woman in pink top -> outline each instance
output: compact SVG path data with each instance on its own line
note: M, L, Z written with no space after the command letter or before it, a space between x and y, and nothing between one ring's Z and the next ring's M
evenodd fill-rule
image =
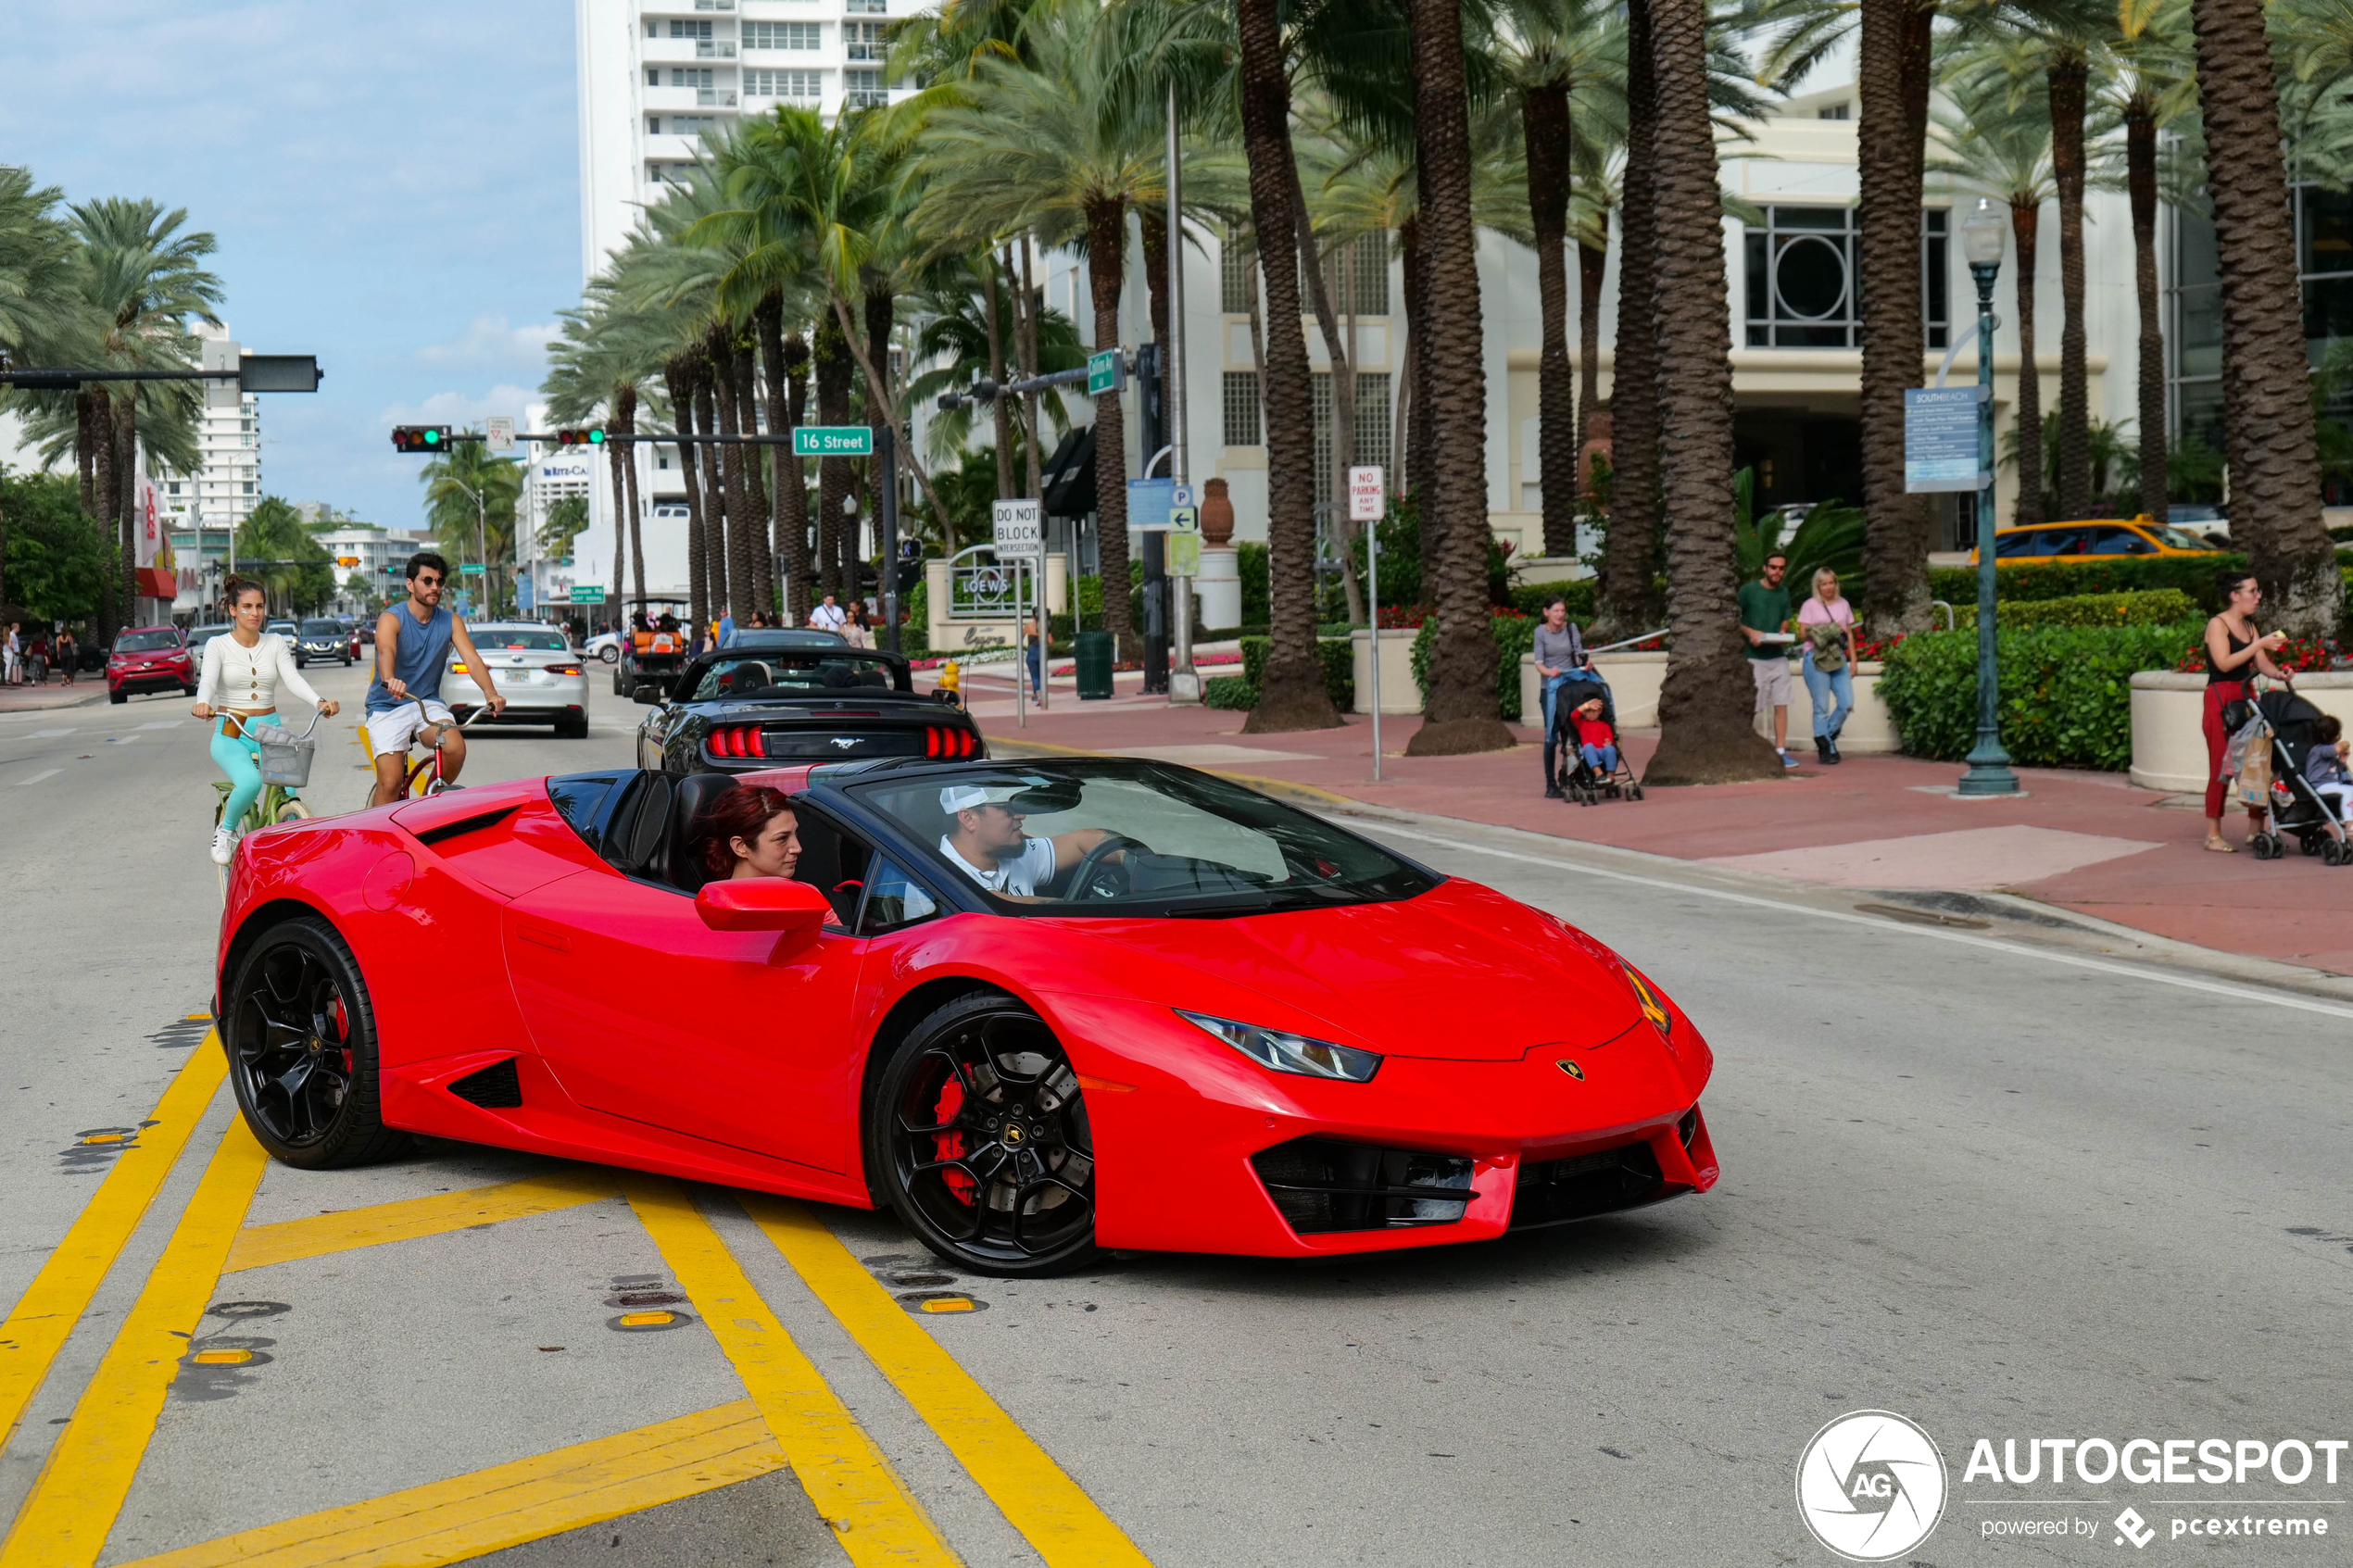
M1826 568L1814 573L1812 593L1798 608L1795 620L1803 649L1802 672L1811 698L1815 744L1820 762L1832 765L1842 759L1836 744L1839 732L1854 709L1853 675L1856 619L1849 603L1840 594L1837 574Z

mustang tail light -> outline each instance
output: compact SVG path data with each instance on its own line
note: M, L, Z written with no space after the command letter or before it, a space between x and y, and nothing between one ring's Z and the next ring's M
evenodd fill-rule
M925 732L925 758L949 759L969 758L976 755L977 739L970 731L939 727L926 727Z
M732 758L764 758L766 754L763 732L756 725L722 726L712 732L709 744L712 755Z

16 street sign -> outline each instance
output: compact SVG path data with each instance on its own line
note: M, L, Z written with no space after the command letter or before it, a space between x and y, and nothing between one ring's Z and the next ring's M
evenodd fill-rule
M1088 393L1090 397L1121 390L1126 380L1122 352L1115 347L1092 354L1088 360Z
M874 452L874 435L871 426L822 427L802 425L793 432L793 448L796 457L869 457Z
M995 501L992 514L994 546L1000 556L1013 555L1031 556L1042 553L1041 503L1035 498Z

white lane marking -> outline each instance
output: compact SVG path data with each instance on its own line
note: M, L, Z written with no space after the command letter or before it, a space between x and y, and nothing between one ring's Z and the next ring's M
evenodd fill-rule
M167 721L144 723L137 728L142 731L170 730L180 728L183 722L195 722L192 721Z
M50 769L16 782L16 787L22 787L39 783L62 771L58 769Z
M31 732L32 738L54 738L67 736L79 733L73 728L56 728Z
M1880 932L1939 940L2243 1000L2264 1002L2293 1010L2353 1019L2353 1007L2156 971L1937 928L1901 924L1856 913L1828 909L1665 878L1604 869L1564 859L1501 849L1380 823L1362 822L1356 831L1385 833L1460 851L1680 893L1692 894L1732 903L1865 927Z

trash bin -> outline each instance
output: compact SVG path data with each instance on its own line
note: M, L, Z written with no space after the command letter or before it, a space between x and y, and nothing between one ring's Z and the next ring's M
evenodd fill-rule
M1081 700L1108 699L1114 696L1114 645L1112 635L1106 631L1086 631L1076 633L1075 654L1077 694Z

